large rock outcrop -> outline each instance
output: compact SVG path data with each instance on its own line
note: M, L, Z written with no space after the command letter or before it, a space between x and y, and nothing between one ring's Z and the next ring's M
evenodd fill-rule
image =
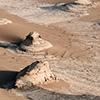
M18 88L24 88L22 89L28 88L32 86L46 83L51 82L55 80L56 80L56 78L52 73L49 67L49 63L46 61L42 62L44 61L37 61L33 63L22 70L20 71L16 77L15 86Z
M91 1L89 0L76 0L75 3L82 4L83 5L87 5L91 4Z
M22 50L34 52L38 52L43 50L48 49L52 47L52 44L50 42L43 40L39 34L40 33L34 32L30 32L28 36L26 36L26 39L21 43L20 47Z

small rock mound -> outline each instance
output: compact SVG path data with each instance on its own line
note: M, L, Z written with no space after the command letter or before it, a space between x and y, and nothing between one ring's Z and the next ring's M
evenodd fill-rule
M22 50L34 52L38 52L43 50L48 49L52 47L52 44L50 42L43 40L39 34L39 33L36 32L32 33L34 32L30 32L28 36L26 36L26 39L21 43L20 47Z
M10 23L11 23L13 22L7 19L1 18L0 19L0 25L4 25Z
M74 2L82 5L87 5L91 4L91 1L89 0L77 0Z
M22 70L20 71L16 77L15 85L17 88L21 88L25 89L35 85L43 84L54 81L55 79L56 81L56 78L52 73L49 67L49 63L46 61L42 62L44 61L37 61L35 62L30 65L26 67Z

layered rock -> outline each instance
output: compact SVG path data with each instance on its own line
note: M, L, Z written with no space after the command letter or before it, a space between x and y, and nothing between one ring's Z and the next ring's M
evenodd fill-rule
M7 19L1 18L0 19L0 25L4 25L10 23L11 23L13 22Z
M50 42L43 40L39 34L40 33L34 32L30 32L28 36L26 36L26 39L21 43L20 47L22 50L34 52L38 52L43 50L48 49L52 47L52 44Z
M83 5L87 5L91 4L91 1L89 0L76 0L75 3L82 4Z
M46 83L51 82L55 80L56 80L56 78L52 73L49 67L49 63L46 61L42 62L44 61L37 61L35 62L30 65L26 67L22 70L20 71L16 77L15 87L16 86L18 88L25 88L23 89L28 88L32 86Z

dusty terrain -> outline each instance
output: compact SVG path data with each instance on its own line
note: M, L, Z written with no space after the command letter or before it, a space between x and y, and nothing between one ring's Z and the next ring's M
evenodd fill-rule
M100 100L100 65L100 49L99 51L100 46L99 41L100 43L100 4L99 2L94 5L90 6L76 5L68 6L68 10L63 4L58 3L70 3L75 0L53 0L51 3L51 0L37 0L32 2L32 0L15 0L17 1L11 0L0 0L0 18L4 18L13 22L6 25L0 25L0 82L0 99L5 100L14 100L18 99L19 100L26 99L25 97L31 100L68 100ZM53 73L60 79L59 82L52 83L44 85L37 86L31 89L27 90L19 90L21 91L13 90L7 91L7 83L14 79L18 71L37 60L45 60L50 63L50 67ZM19 44L25 37L30 31L36 31L41 34L42 38L48 41L53 44L53 48L43 51L39 53L32 53L32 54L16 52L14 49L16 46L16 44L10 44L13 43ZM100 0L91 0L94 1L100 1ZM24 98L22 94L25 96Z

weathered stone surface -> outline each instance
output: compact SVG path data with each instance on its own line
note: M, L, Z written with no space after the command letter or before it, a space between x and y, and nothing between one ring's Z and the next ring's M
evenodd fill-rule
M89 0L76 0L75 2L79 4L86 5L91 4L91 1Z
M24 43L21 43L20 47L22 50L34 52L38 52L43 50L48 49L52 47L52 44L50 42L43 40L39 34L40 33L34 32L30 32L28 36L26 36L26 39L22 42Z
M16 78L15 86L17 86L19 88L26 88L30 87L34 85L42 84L54 81L55 79L56 81L56 78L52 73L49 67L49 63L47 61L41 62L43 61L37 61L33 63L25 68L19 72Z
M4 25L10 23L11 23L13 22L7 19L1 18L0 19L0 25Z

